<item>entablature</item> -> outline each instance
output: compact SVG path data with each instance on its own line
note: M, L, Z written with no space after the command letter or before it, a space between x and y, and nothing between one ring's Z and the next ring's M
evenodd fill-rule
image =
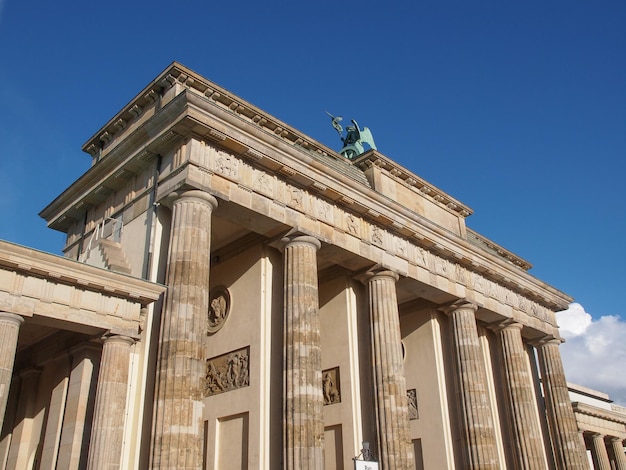
M324 147L219 87L174 63L121 112L127 113L154 91L180 87L154 115L133 128L116 125L120 117L119 112L103 129L110 133L118 129L109 142L106 155L41 213L53 229L64 230L91 205L97 204L122 185L115 180L142 170L166 147L177 148L192 141L201 141L227 151L241 161L341 207L345 211L398 237L427 250L443 260L448 260L554 310L566 308L570 298L524 272L528 264L511 253L492 244L490 250L463 235L443 227L372 188L364 177L361 165L375 165L387 172L403 184L433 201L446 211L462 220L472 212L469 208L376 151L371 151L353 162ZM159 176L159 184L165 188L176 173L176 184L186 184L180 180L188 177L183 167L197 167L205 174L212 173L212 168L187 160ZM475 239L489 242L476 234ZM230 178L234 184L242 184L234 178Z
M222 109L204 97L191 92L182 92L158 113L111 149L107 158L99 162L42 213L48 220L51 227L63 229L62 219L73 210L78 213L90 198L98 197L98 187L109 187L116 176L130 169L147 165L145 158L159 153L165 145L184 145L195 140L221 148L253 166L338 205L346 211L430 251L443 259L448 259L516 291L553 309L560 310L568 305L562 294L529 276L496 253L481 249L464 238L445 229L374 190L349 172L359 170L343 157L330 167L325 160L333 157L311 152L302 147L277 143L276 136L245 123L230 111ZM182 166L198 164L186 160L181 167L171 168L169 174L159 175L159 185L163 186L176 175L176 181L188 177ZM208 164L200 164L204 171L213 171Z
M603 409L581 402L573 402L572 406L576 415L579 428L584 431L597 432L622 439L626 439L626 415L610 410Z
M472 209L462 203L438 188L402 166L387 157L376 150L370 150L352 160L355 165L365 171L371 167L376 167L384 170L393 177L411 189L417 195L421 197L428 197L437 203L442 207L454 213L463 218L467 217L473 213Z

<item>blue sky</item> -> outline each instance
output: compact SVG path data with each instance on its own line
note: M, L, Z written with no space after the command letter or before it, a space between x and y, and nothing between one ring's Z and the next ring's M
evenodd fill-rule
M263 2L89 2L0 0L0 238L59 254L64 236L48 229L36 214L89 167L90 157L80 151L82 144L174 59L325 144L338 149L342 146L323 109L371 128L379 150L474 209L467 225L534 264L531 273L570 295L598 322L605 316L617 316L618 323L626 321L623 297L626 284L626 184L626 3L622 1L574 2L539 1L516 2Z

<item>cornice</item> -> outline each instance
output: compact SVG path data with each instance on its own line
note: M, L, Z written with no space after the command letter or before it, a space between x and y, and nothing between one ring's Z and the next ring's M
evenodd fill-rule
M603 419L604 420L612 421L621 424L626 425L626 415L610 410L603 409L590 405L580 402L573 402L572 405L575 412Z
M168 89L178 84L198 94L208 98L218 106L241 117L257 127L273 134L288 143L300 146L306 149L337 158L344 158L336 152L232 93L177 62L173 62L85 143L82 149L93 157L127 127L130 122L139 118L146 108Z
M184 93L170 102L150 119L132 131L116 144L106 156L94 164L69 187L67 188L40 212L39 216L45 219L49 227L61 231L66 231L75 218L80 220L87 209L99 203L130 179L135 174L139 173L154 160L161 145L173 145L181 136L172 131L172 122L176 123L187 104Z
M507 260L525 271L529 270L533 267L530 263L506 249L469 228L466 228L468 235L468 241L498 256Z
M0 240L0 269L14 271L41 278L48 279L52 282L77 286L83 289L99 292L109 296L119 297L144 306L156 301L165 290L165 286L130 276L87 265L67 258L36 250Z

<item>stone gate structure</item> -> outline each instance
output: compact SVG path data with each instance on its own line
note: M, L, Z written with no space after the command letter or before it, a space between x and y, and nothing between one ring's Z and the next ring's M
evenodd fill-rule
M0 403L4 425L0 443L1 468L32 468L225 469L349 469L366 441L382 469L588 469L559 353L560 338L554 312L565 309L573 299L529 274L529 263L465 225L473 210L373 148L350 160L176 62L159 75L83 146L94 162L90 169L40 213L51 228L67 233L64 259L30 252L9 244L2 246Z

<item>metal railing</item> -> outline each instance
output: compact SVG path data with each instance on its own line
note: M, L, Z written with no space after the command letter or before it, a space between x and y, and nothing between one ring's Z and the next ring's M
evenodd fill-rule
M109 239L115 242L121 242L121 235L123 227L123 223L121 219L107 217L102 222L98 223L90 238L87 246L81 255L81 261L85 262L96 242L100 239Z

